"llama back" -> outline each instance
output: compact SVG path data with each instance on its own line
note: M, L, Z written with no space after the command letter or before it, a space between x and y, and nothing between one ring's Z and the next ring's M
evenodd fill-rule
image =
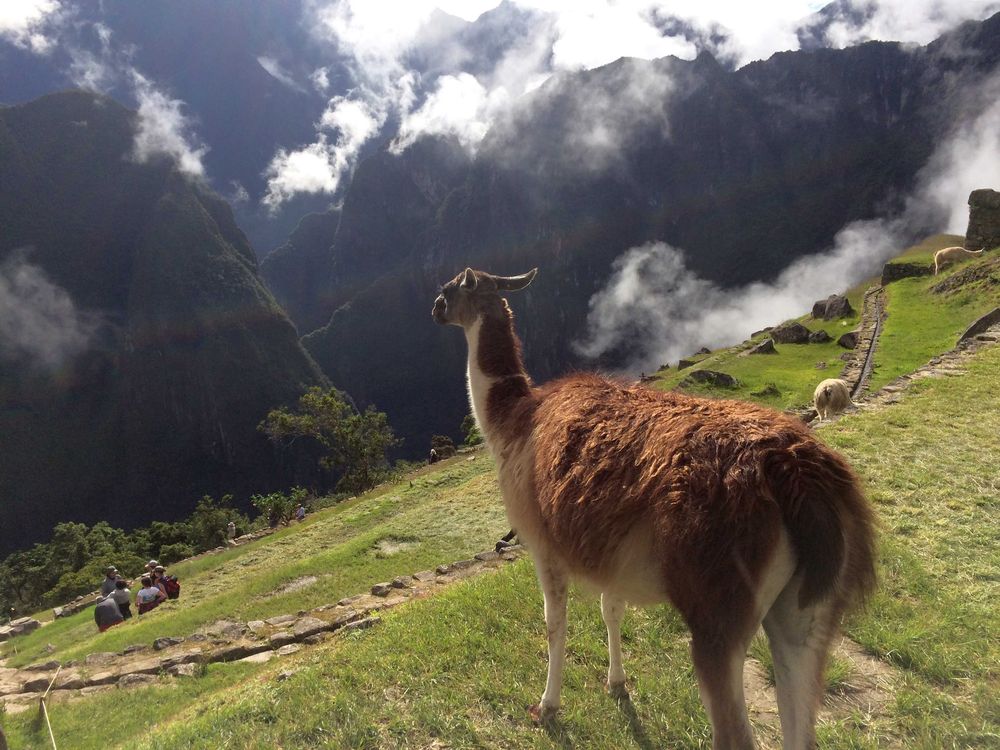
M716 596L750 607L749 593L768 561L783 523L806 577L802 596L807 599L833 593L842 584L851 592L865 593L874 581L871 516L852 471L838 455L821 444L804 425L772 410L743 402L703 399L633 387L593 375L574 375L541 388L534 415L535 487L543 522L552 543L572 567L599 579L614 565L623 544L638 525L650 527L668 594L686 617L697 619L697 610L715 608L703 600L704 590L686 590L683 569L696 565L702 581L714 578Z

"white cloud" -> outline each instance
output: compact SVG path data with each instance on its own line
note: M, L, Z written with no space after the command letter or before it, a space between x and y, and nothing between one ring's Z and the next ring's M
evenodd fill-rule
M826 37L831 46L840 47L850 46L869 40L886 40L925 44L967 19L981 20L1000 10L1000 4L994 0L854 0L853 6L868 17L864 22L856 26L839 22L831 25Z
M17 46L28 49L37 54L47 54L53 47L56 41L49 35L51 32L50 25L61 9L59 0L3 0L0 4L0 37L4 38Z
M326 93L330 86L329 75L329 68L325 67L320 67L312 72L310 75L310 79L315 89L321 93Z
M25 251L16 251L0 264L0 357L26 362L47 369L56 369L86 349L102 321L99 315L78 309L67 291L50 279L42 268L27 261Z
M364 101L340 97L331 99L318 124L318 141L291 152L280 148L266 170L267 190L262 202L273 211L298 193L334 193L342 177L352 168L365 141L377 132L384 121L385 113L372 108Z
M506 89L501 87L489 91L473 76L467 73L461 73L456 76L444 76L437 80L437 87L418 110L407 114L402 121L399 134L393 145L393 151L400 152L424 135L453 135L464 145L471 150L482 140L496 113L509 105L509 95Z
M267 56L258 56L256 59L258 63L269 75L288 87L296 91L304 92L304 88L300 85L288 71L286 71L277 59Z
M705 346L714 348L737 343L755 330L806 313L814 301L842 291L873 275L889 257L900 251L914 233L937 231L965 234L968 220L968 195L975 188L1000 185L1000 75L983 81L968 97L971 102L988 102L986 109L962 122L946 137L918 175L917 186L898 215L848 224L835 237L833 247L824 253L802 258L785 269L774 282L751 284L742 288L723 290L687 269L682 251L660 242L629 249L614 262L608 282L590 301L587 330L576 349L584 356L595 359L610 352L627 354L627 371L651 370Z
M191 122L182 110L184 102L169 97L154 86L152 82L133 69L131 76L139 106L136 132L133 145L133 156L140 164L156 157L166 157L174 161L178 169L186 175L197 178L204 177L205 172L202 160L208 148L196 140L191 131Z

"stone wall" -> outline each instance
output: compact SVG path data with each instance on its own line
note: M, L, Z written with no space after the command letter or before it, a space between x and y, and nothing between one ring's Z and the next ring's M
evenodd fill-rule
M965 244L966 249L974 251L984 248L989 249L1000 246L1000 192L990 189L973 190L969 197L970 214Z

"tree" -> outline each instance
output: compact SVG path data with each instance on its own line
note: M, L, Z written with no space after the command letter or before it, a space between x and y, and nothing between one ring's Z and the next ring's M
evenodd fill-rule
M249 525L246 517L234 510L231 505L233 497L227 494L217 501L206 494L198 503L188 522L191 530L190 540L196 552L200 552L223 545L227 535L227 526L230 520L245 528Z
M343 472L336 488L341 491L359 493L371 488L388 477L390 467L385 454L389 449L399 444L385 414L370 406L364 412L359 412L346 402L342 394L335 389L311 387L299 400L294 410L284 407L270 411L258 427L273 443L287 447L303 437L317 441L324 451L319 463L326 470L336 469Z
M461 430L464 436L464 442L466 446L472 446L477 445L483 442L483 438L479 430L478 425L473 414L469 412L463 420L461 426Z
M453 441L450 437L442 435L434 435L431 439L431 446L439 459L449 458L456 454L456 449Z

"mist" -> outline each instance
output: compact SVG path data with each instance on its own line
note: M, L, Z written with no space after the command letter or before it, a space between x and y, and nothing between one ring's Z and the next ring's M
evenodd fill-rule
M0 264L0 358L23 363L45 370L56 370L87 349L101 322L100 315L78 309L67 291L50 279L42 268L29 262L25 251L16 251Z

